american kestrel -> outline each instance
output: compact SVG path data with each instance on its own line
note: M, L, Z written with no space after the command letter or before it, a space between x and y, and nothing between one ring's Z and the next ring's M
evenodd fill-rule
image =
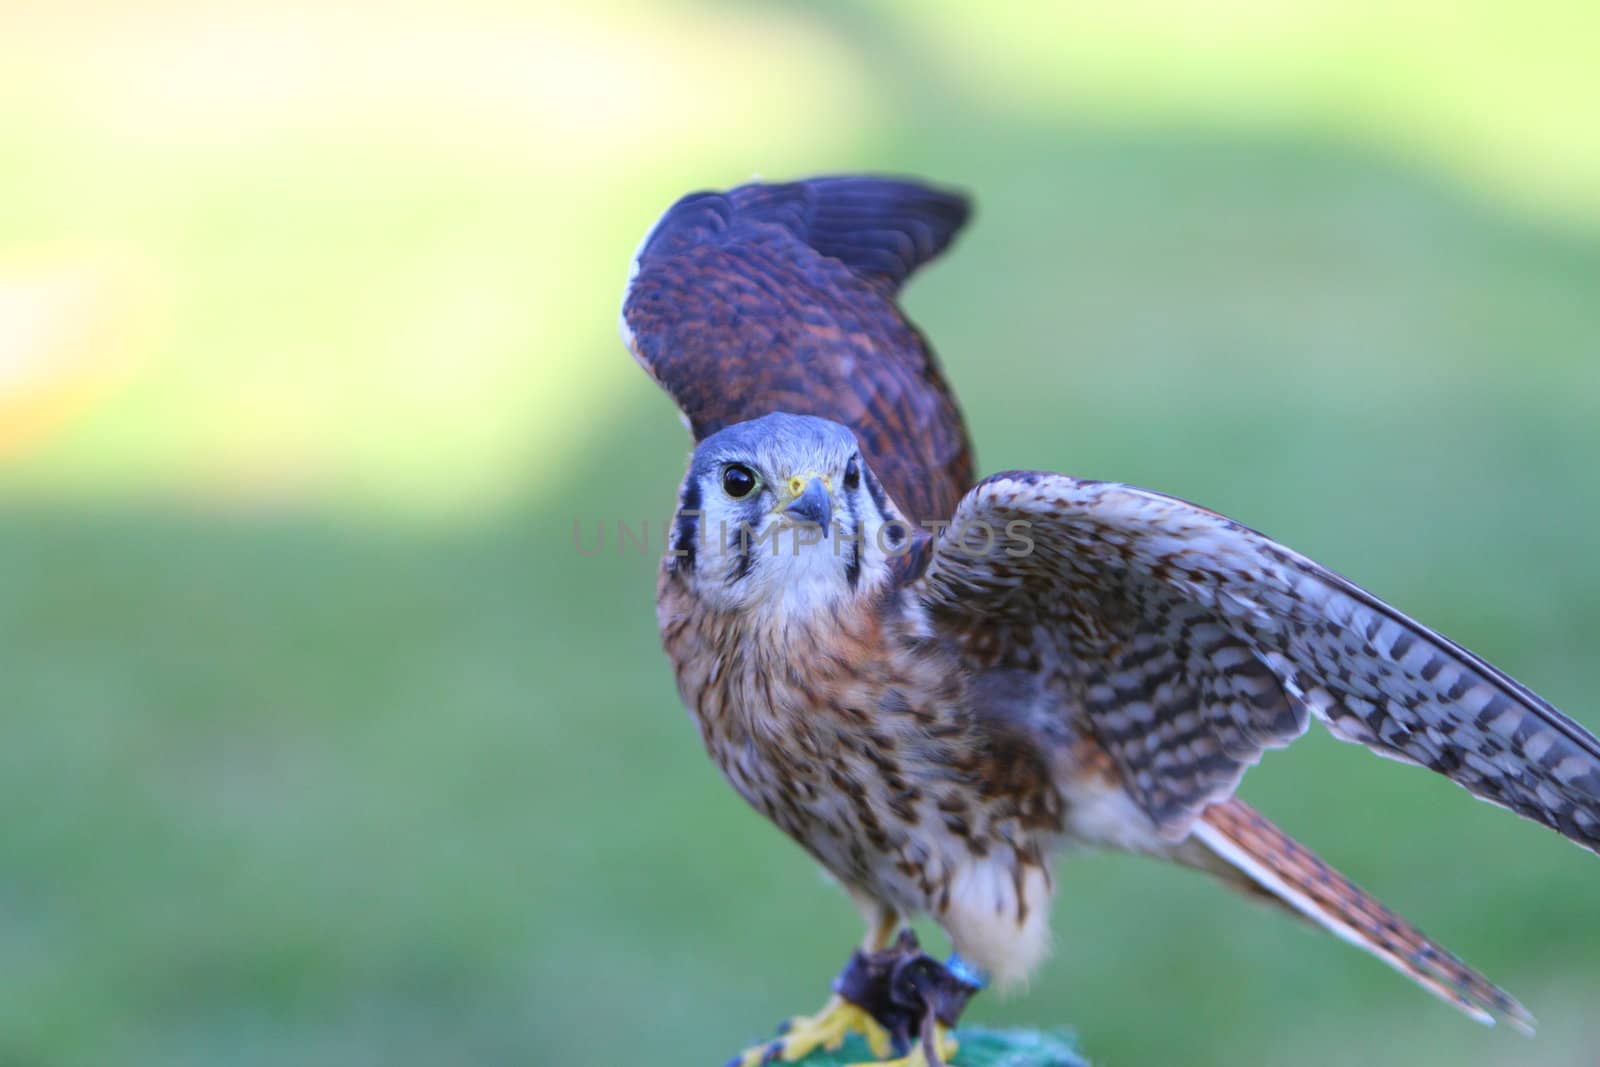
M696 440L658 582L658 624L681 694L713 759L737 791L809 852L845 888L867 920L867 936L822 1011L742 1056L743 1064L796 1060L857 1030L880 1059L899 1051L906 1066L938 1063L952 1051L945 1030L973 989L1023 979L1047 952L1053 855L1072 842L1168 858L1293 911L1374 955L1476 1019L1532 1029L1533 1018L1513 999L1232 796L1246 767L1319 721L1337 737L1439 772L1477 794L1600 852L1600 740L1503 672L1317 563L1222 515L1155 491L1037 471L1005 471L972 485L972 457L959 413L925 340L894 303L906 277L945 248L969 214L963 197L902 180L838 177L690 195L671 207L639 247L623 302L623 339L682 409ZM955 950L943 968L872 985L912 942L891 943L902 922L931 915ZM890 997L927 998L921 1015L887 1008Z

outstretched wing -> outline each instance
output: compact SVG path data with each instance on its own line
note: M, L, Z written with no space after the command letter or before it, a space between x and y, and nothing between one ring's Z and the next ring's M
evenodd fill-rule
M1230 796L1243 772L1266 748L1284 745L1306 729L1308 709L1342 740L1359 742L1377 753L1434 769L1477 795L1550 827L1591 850L1600 851L1600 741L1508 675L1325 568L1243 525L1179 499L1132 487L1035 472L1007 472L984 480L961 501L952 526L939 537L918 588L941 630L956 639L978 671L1018 668L1045 673L1065 715L1078 714L1114 759L1126 790L1164 833L1180 838L1208 805Z
M637 255L622 307L622 336L635 357L683 410L696 441L729 425L777 411L829 418L851 427L885 489L911 519L947 518L973 479L972 454L961 416L928 343L897 306L895 296L907 277L946 248L970 212L965 197L911 182L873 177L826 177L784 184L751 184L723 193L694 193L675 204L647 235Z

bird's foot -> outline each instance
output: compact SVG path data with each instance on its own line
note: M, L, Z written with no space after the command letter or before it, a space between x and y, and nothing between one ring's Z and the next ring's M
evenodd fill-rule
M805 1059L815 1050L837 1051L851 1033L861 1034L872 1054L881 1061L893 1052L893 1044L890 1032L865 1009L835 993L816 1015L795 1017L787 1022L779 1038L749 1048L729 1063L728 1067L751 1067L778 1062L790 1063Z
M904 1056L890 1060L876 1060L869 1063L852 1064L848 1067L947 1067L959 1049L959 1044L944 1024L933 1021L928 1033Z
M752 1047L730 1061L728 1067L750 1067L803 1060L816 1050L837 1051L850 1033L862 1034L875 1061L885 1067L944 1067L957 1049L951 1032L970 997L982 987L968 969L959 967L954 971L923 953L914 934L908 929L889 947L872 953L857 951L833 984L835 994L817 1015L792 1019L779 1038Z
M956 1024L968 1001L982 987L966 967L957 973L922 952L914 933L907 929L887 949L869 954L858 952L835 982L835 989L848 1000L861 1005L891 1034L896 1050L904 1054L901 1060L888 1061L898 1067L942 1067L956 1049L949 1032Z

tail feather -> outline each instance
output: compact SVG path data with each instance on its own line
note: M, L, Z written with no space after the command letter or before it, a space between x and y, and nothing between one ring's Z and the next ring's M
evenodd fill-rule
M1175 858L1226 877L1244 875L1250 889L1269 896L1351 944L1370 953L1479 1022L1492 1025L1501 1018L1528 1035L1533 1033L1536 1021L1520 1003L1400 917L1240 801L1232 800L1210 807L1196 824L1185 848ZM1195 844L1209 854L1195 854Z

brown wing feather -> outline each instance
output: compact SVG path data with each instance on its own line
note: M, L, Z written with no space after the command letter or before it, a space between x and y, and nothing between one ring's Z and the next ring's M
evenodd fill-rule
M1373 955L1478 1021L1490 1023L1503 1018L1530 1035L1535 1027L1533 1016L1512 997L1245 804L1235 799L1207 808L1193 834L1173 855L1174 859L1212 872L1231 884L1263 895Z
M833 177L783 184L758 184L684 197L663 216L641 246L623 302L623 337L636 358L680 406L697 441L729 425L776 411L825 417L850 426L886 490L913 521L948 517L973 478L972 452L959 411L929 345L894 300L909 274L944 250L969 215L966 198L908 181L866 177Z
M919 589L940 627L963 644L976 667L1031 665L1056 681L1062 715L1080 715L1118 764L1126 790L1168 837L1181 838L1206 806L1230 796L1241 773L1267 747L1284 744L1304 730L1308 709L1339 738L1442 773L1475 794L1548 826L1590 850L1600 851L1600 740L1504 673L1312 561L1236 522L1181 500L1137 488L1035 472L1009 472L984 480L963 499L951 528L937 544ZM996 538L986 552L982 538L958 536L963 526L982 523L997 531L1024 521L1032 550L1012 557L1012 539Z

